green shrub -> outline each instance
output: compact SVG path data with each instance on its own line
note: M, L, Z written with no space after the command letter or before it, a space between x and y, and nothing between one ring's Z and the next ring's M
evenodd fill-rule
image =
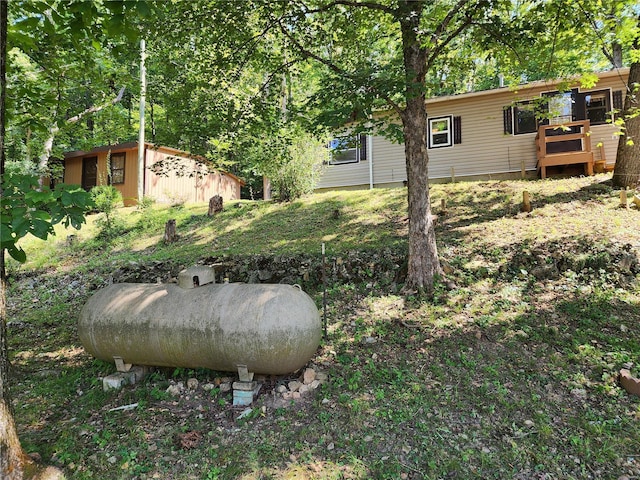
M113 217L115 210L123 204L123 198L121 192L111 185L101 185L92 188L90 193L97 211L104 213L104 227L106 231L110 231L113 226Z

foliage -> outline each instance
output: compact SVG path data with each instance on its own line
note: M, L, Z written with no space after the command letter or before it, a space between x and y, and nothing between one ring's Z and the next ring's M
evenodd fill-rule
M104 213L105 219L105 229L108 231L112 229L113 217L117 207L122 206L123 200L121 192L115 187L111 185L98 185L91 189L90 194L97 211Z
M280 136L273 139L270 146L274 156L269 152L262 151L261 155L269 155L260 159L260 163L256 167L258 172L268 177L272 183L272 187L275 197L281 201L290 201L312 192L319 175L321 168L327 157L327 150L324 143L317 140L311 135L299 129L283 129ZM256 148L261 149L266 145L256 145Z
M49 158L41 158L43 152L51 147L53 156L60 157L64 151L135 139L135 129L131 119L131 97L138 87L135 71L137 28L135 24L141 15L149 12L145 1L125 2L96 2L74 1L61 3L55 0L12 1L9 10L7 88L9 100L7 104L7 161L34 163L45 166ZM115 97L122 86L126 88L126 94L122 103L84 118L80 121L69 122L75 115ZM53 135L58 138L50 147Z
M17 244L20 239L30 234L43 240L54 233L53 225L59 223L79 229L85 221L84 216L86 212L92 205L89 194L77 186L57 185L53 191L47 188L38 189L38 178L34 176L15 174L5 174L2 187L1 224L1 249L6 249L12 258L20 262L26 262L26 252Z

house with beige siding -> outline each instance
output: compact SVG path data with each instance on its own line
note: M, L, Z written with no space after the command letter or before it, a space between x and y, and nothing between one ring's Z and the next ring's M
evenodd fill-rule
M225 200L239 199L241 186L245 184L241 179L230 173L221 171L209 171L206 165L206 159L172 148L145 143L143 155L143 194L160 203L207 203L212 196L219 195ZM87 151L75 151L64 153L64 183L81 185L85 190L90 190L93 186L111 184L122 193L124 204L128 206L137 204L138 180L138 141L114 145L97 147Z
M463 179L515 178L535 175L540 172L542 151L559 158L552 159L549 165L558 166L561 162L572 163L585 162L611 168L616 158L619 128L613 124L616 112L622 110L629 68L598 73L596 83L585 87L579 79L534 82L522 85L427 99L428 131L429 178L433 181L447 181ZM403 144L395 144L381 136L347 136L334 140L330 146L331 156L317 183L317 190L341 188L366 188L400 186L406 182L405 153ZM561 142L545 143L545 138L554 142L553 135L565 135Z

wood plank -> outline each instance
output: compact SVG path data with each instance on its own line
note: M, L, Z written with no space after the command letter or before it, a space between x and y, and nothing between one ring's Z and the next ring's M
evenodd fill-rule
M565 141L576 140L581 140L586 138L588 136L584 133L574 133L570 134L566 134L554 136L545 136L545 143L553 143Z

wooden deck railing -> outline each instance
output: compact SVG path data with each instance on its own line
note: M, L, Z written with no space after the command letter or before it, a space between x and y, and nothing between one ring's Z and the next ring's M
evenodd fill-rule
M536 138L537 154L537 166L542 178L546 178L546 167L553 166L575 164L584 164L585 175L593 175L594 155L591 148L590 131L590 120L584 120L558 125L540 125Z

